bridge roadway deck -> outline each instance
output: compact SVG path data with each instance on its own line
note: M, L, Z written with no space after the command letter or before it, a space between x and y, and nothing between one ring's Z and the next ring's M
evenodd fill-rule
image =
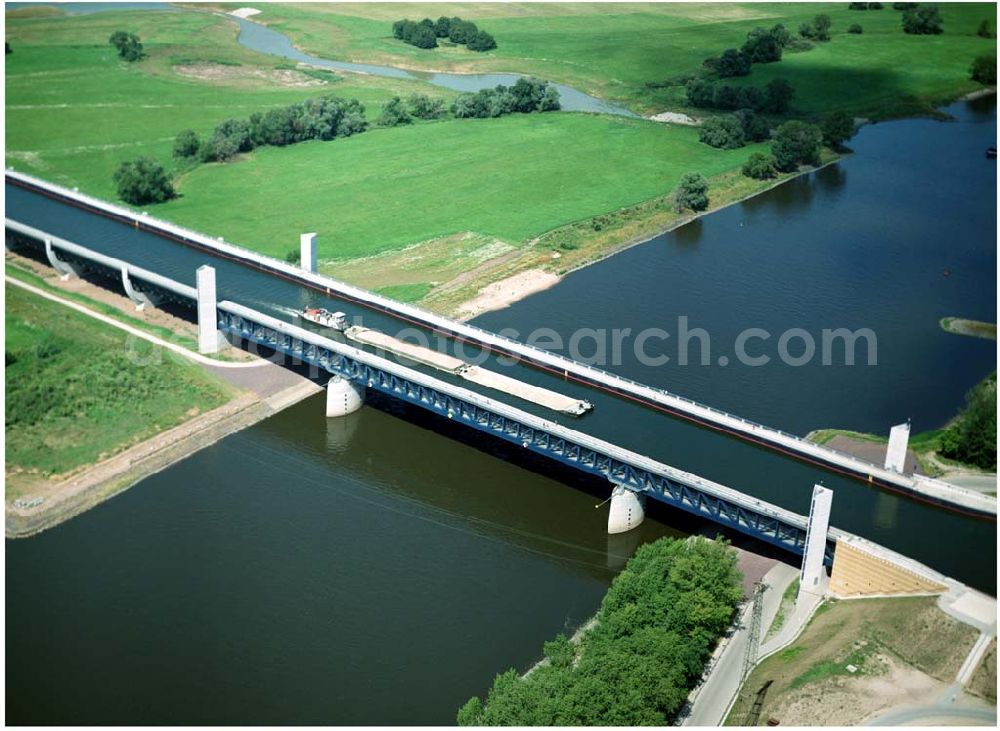
M924 477L900 474L845 453L812 443L802 438L711 407L568 358L380 295L319 274L311 273L228 242L148 216L136 214L128 209L60 187L21 173L7 171L7 179L15 183L49 191L122 220L137 222L145 229L178 238L234 259L246 262L368 307L395 315L407 321L499 353L512 355L569 377L662 407L673 413L683 414L700 423L720 428L731 434L755 443L778 448L787 454L846 471L947 506L956 506L970 511L996 515L998 502L982 493Z
M994 526L878 491L864 482L789 459L783 454L727 438L663 415L671 411L635 396L558 373L551 367L500 367L497 350L485 354L460 335L441 340L453 353L470 360L485 355L484 365L534 384L594 402L594 412L580 419L559 415L553 417L557 422L723 484L735 485L745 494L804 514L812 484L820 481L835 490L834 524L929 564L992 591L996 581L991 567L975 568L965 559L972 553L982 556L994 553ZM341 286L321 276L316 282L299 281L311 276L264 257L271 271L246 260L250 252L228 244L219 244L232 254L209 250L207 236L201 245L179 245L168 234L145 231L145 218L127 211L133 224L120 223L95 213L89 203L76 208L7 182L9 215L113 256L137 259L145 267L177 280L193 284L195 267L210 262L219 272L219 296L249 304L260 310L285 320L305 304L343 310L366 325L400 336L400 326L431 335L432 329L399 312L384 312L376 304L364 305L329 289L326 284ZM944 551L921 538L928 533L950 537ZM545 418L553 414L512 400L508 402ZM918 525L920 530L900 530L903 525ZM345 292L364 291L344 285ZM401 311L420 310L403 305ZM373 294L373 303L383 299Z

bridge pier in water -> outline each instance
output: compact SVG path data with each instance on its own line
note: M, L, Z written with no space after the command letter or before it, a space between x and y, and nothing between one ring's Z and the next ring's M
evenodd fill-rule
M607 530L609 534L616 534L628 532L641 525L645 517L644 505L645 497L621 485L616 485L613 490L610 505Z
M326 417L342 417L358 411L364 403L365 393L365 387L339 376L334 376L328 381L326 399Z

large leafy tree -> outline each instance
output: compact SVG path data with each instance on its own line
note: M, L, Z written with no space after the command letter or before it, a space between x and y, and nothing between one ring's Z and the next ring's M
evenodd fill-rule
M120 199L134 205L142 205L162 202L174 197L175 192L169 177L160 163L149 157L139 157L133 161L121 163L113 176Z
M772 144L772 153L779 171L792 172L801 164L815 165L819 164L819 155L822 138L822 132L817 126L796 120L791 120L783 124L775 131Z

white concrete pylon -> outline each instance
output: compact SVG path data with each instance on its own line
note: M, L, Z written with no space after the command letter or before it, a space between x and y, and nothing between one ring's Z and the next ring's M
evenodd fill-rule
M217 353L219 349L220 335L218 331L217 300L215 269L208 265L203 265L197 269L196 278L197 301L198 339L199 352L203 354Z
M327 387L326 410L326 417L341 417L358 411L364 403L365 387L335 375L328 383Z
M317 233L304 233L300 235L300 267L307 272L315 273L317 270Z
M910 431L910 421L896 425L891 428L884 466L886 470L891 470L900 474L904 473L907 448Z
M643 505L644 497L618 484L612 493L608 518L608 534L614 534L627 532L639 526L644 520L645 515Z
M824 562L833 496L833 491L820 485L814 485L805 540L805 548L801 567L799 592L816 594L825 592L825 575Z
M64 281L74 274L80 275L73 266L66 262L61 261L57 256L53 247L51 238L45 238L44 243L46 256L50 264L60 275L60 279Z

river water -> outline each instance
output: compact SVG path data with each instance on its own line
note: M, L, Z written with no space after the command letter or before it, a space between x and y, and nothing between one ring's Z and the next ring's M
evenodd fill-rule
M485 691L496 672L533 663L545 638L578 625L595 610L611 578L636 541L700 528L665 510L624 541L608 539L597 486L521 458L516 451L384 400L341 422L323 418L321 398L307 401L183 461L69 523L30 539L7 542L7 714L11 723L449 723L468 695ZM614 370L791 431L830 426L880 431L910 416L917 430L939 425L955 412L965 391L995 367L995 343L943 334L936 321L947 314L996 321L995 166L982 156L997 134L993 99L949 107L957 121L908 120L867 127L852 142L856 156L576 273L552 289L476 321L485 328L550 326L567 335L576 327L673 327L678 314L707 330L723 353L742 328L870 327L877 333L879 364L871 367L701 366L651 368L627 357ZM590 392L597 408L581 423L587 430L802 512L817 474L813 468ZM834 524L891 546L984 589L995 591L996 525L967 519L829 475L824 480L835 489ZM192 283L194 267L204 256L102 219L60 208L7 185L7 213ZM279 313L315 297L237 266L219 267L221 294ZM545 384L550 377L526 371L526 379ZM389 326L367 312L366 323Z

